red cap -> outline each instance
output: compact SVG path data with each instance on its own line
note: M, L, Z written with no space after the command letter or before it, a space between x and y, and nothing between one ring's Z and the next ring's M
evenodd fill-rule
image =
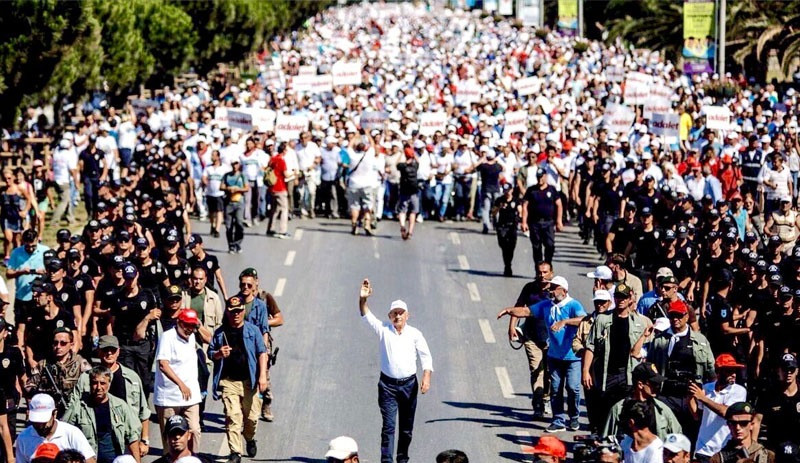
M680 300L672 301L669 306L668 313L673 313L688 314L688 307L685 302Z
M434 150L434 146L433 144L430 144L426 145L426 150L429 152L433 152Z
M200 326L201 324L196 311L194 309L186 308L181 310L178 316L178 320L188 324L192 324L196 326Z
M558 458L566 458L566 448L563 442L553 436L546 436L541 436L536 446L532 449L532 453L552 456Z
M42 459L55 460L60 450L56 444L48 442L46 442L39 445L36 449L31 459Z
M730 154L724 154L721 158L721 162L725 164L731 164L732 162L732 158Z
M732 368L743 368L744 365L738 363L732 355L728 353L723 353L718 356L715 361L715 369Z

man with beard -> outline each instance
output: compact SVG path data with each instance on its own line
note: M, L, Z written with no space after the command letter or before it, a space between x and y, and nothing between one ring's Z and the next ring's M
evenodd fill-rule
M21 432L17 439L15 457L17 463L30 463L37 447L41 444L47 442L57 445L61 450L70 449L78 450L86 459L86 463L97 463L96 454L86 438L80 430L74 426L57 419L55 402L52 397L46 394L37 394L30 401L28 405L29 414L28 420L31 424Z

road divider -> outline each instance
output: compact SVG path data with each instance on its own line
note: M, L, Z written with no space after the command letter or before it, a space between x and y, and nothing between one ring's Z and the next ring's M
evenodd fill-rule
M296 251L292 250L291 250L287 252L287 255L284 261L284 266L292 266L296 255Z
M480 294L477 287L477 285L473 282L469 282L471 283L467 283L467 289L468 289L471 301L476 302L482 301L481 300Z
M496 339L491 328L491 325L488 319L479 319L478 321L485 343L496 343Z
M273 293L273 296L278 297L282 296L284 291L285 287L287 281L286 278L279 278L276 283L275 289Z
M503 397L507 399L511 399L515 397L515 396L512 384L506 368L504 367L495 367L495 370L498 381L499 382Z

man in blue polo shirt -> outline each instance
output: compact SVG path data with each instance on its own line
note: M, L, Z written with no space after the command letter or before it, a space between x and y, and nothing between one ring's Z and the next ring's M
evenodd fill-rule
M556 276L550 282L550 299L539 302L529 307L514 307L505 309L498 314L498 318L508 314L517 317L534 317L543 321L549 328L549 345L547 357L551 381L551 392L550 397L553 415L553 420L546 432L558 432L567 430L567 417L569 429L575 431L579 430L579 411L581 380L581 366L579 358L574 354L571 346L579 323L586 313L580 302L568 296L568 282L564 277ZM563 390L566 385L568 402L567 407L568 414L564 414L564 403Z
M22 245L14 249L10 255L7 274L7 279L15 279L15 291L14 312L16 321L23 320L33 306L33 297L31 286L33 281L46 273L44 265L44 253L50 248L40 243L37 234L34 230L30 229L23 232L22 237Z

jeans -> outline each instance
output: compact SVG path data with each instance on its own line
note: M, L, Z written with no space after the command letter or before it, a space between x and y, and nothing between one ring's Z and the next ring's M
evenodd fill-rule
M225 213L224 218L226 229L226 236L229 248L229 250L236 250L240 248L244 236L243 223L243 216L246 205L241 201L237 202L229 202L225 207Z
M472 182L471 178L467 177L465 178L455 180L455 212L456 216L464 217L469 209L470 190Z
M551 387L551 393L550 397L553 416L553 424L562 425L566 425L566 419L579 418L579 407L581 396L581 364L580 360L562 360L548 357L548 367L550 371ZM563 396L565 385L567 390L567 410L568 414L564 414L564 398Z
M382 374L378 385L379 393L379 405L382 417L381 446L381 463L393 463L393 456L396 422L399 417L399 433L397 449L397 463L409 462L408 450L411 443L418 390L418 382L416 376L398 380Z
M489 228L491 225L491 219L490 215L492 206L497 199L502 194L498 191L488 191L482 190L481 195L482 208L481 209L481 214L483 226Z
M439 217L444 217L447 211L453 187L453 183L446 184L439 182L437 182L434 188L434 193L435 207Z

